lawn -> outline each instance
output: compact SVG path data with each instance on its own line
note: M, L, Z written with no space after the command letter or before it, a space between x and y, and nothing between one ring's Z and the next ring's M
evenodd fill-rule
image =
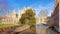
M14 26L14 24L0 24L0 27L5 27Z

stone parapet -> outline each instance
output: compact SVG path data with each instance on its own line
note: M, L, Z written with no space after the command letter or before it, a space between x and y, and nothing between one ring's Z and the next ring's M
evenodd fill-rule
M20 26L11 26L9 27L0 27L0 34L13 34L14 29Z

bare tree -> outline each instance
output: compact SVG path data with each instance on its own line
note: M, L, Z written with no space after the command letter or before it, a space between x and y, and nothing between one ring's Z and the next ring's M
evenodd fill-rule
M0 0L0 16L4 16L9 13L8 12L7 0Z
M39 16L41 17L48 16L48 11L46 10L41 10L38 15Z

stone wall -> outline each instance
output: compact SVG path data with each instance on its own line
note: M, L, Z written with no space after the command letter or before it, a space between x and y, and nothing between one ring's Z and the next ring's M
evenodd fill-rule
M9 27L4 27L0 28L0 34L13 34L14 29L20 26L11 26Z

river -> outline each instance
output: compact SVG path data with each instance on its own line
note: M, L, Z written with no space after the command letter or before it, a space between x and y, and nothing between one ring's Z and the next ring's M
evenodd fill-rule
M38 24L36 26L36 34L50 34L49 27L48 25Z

